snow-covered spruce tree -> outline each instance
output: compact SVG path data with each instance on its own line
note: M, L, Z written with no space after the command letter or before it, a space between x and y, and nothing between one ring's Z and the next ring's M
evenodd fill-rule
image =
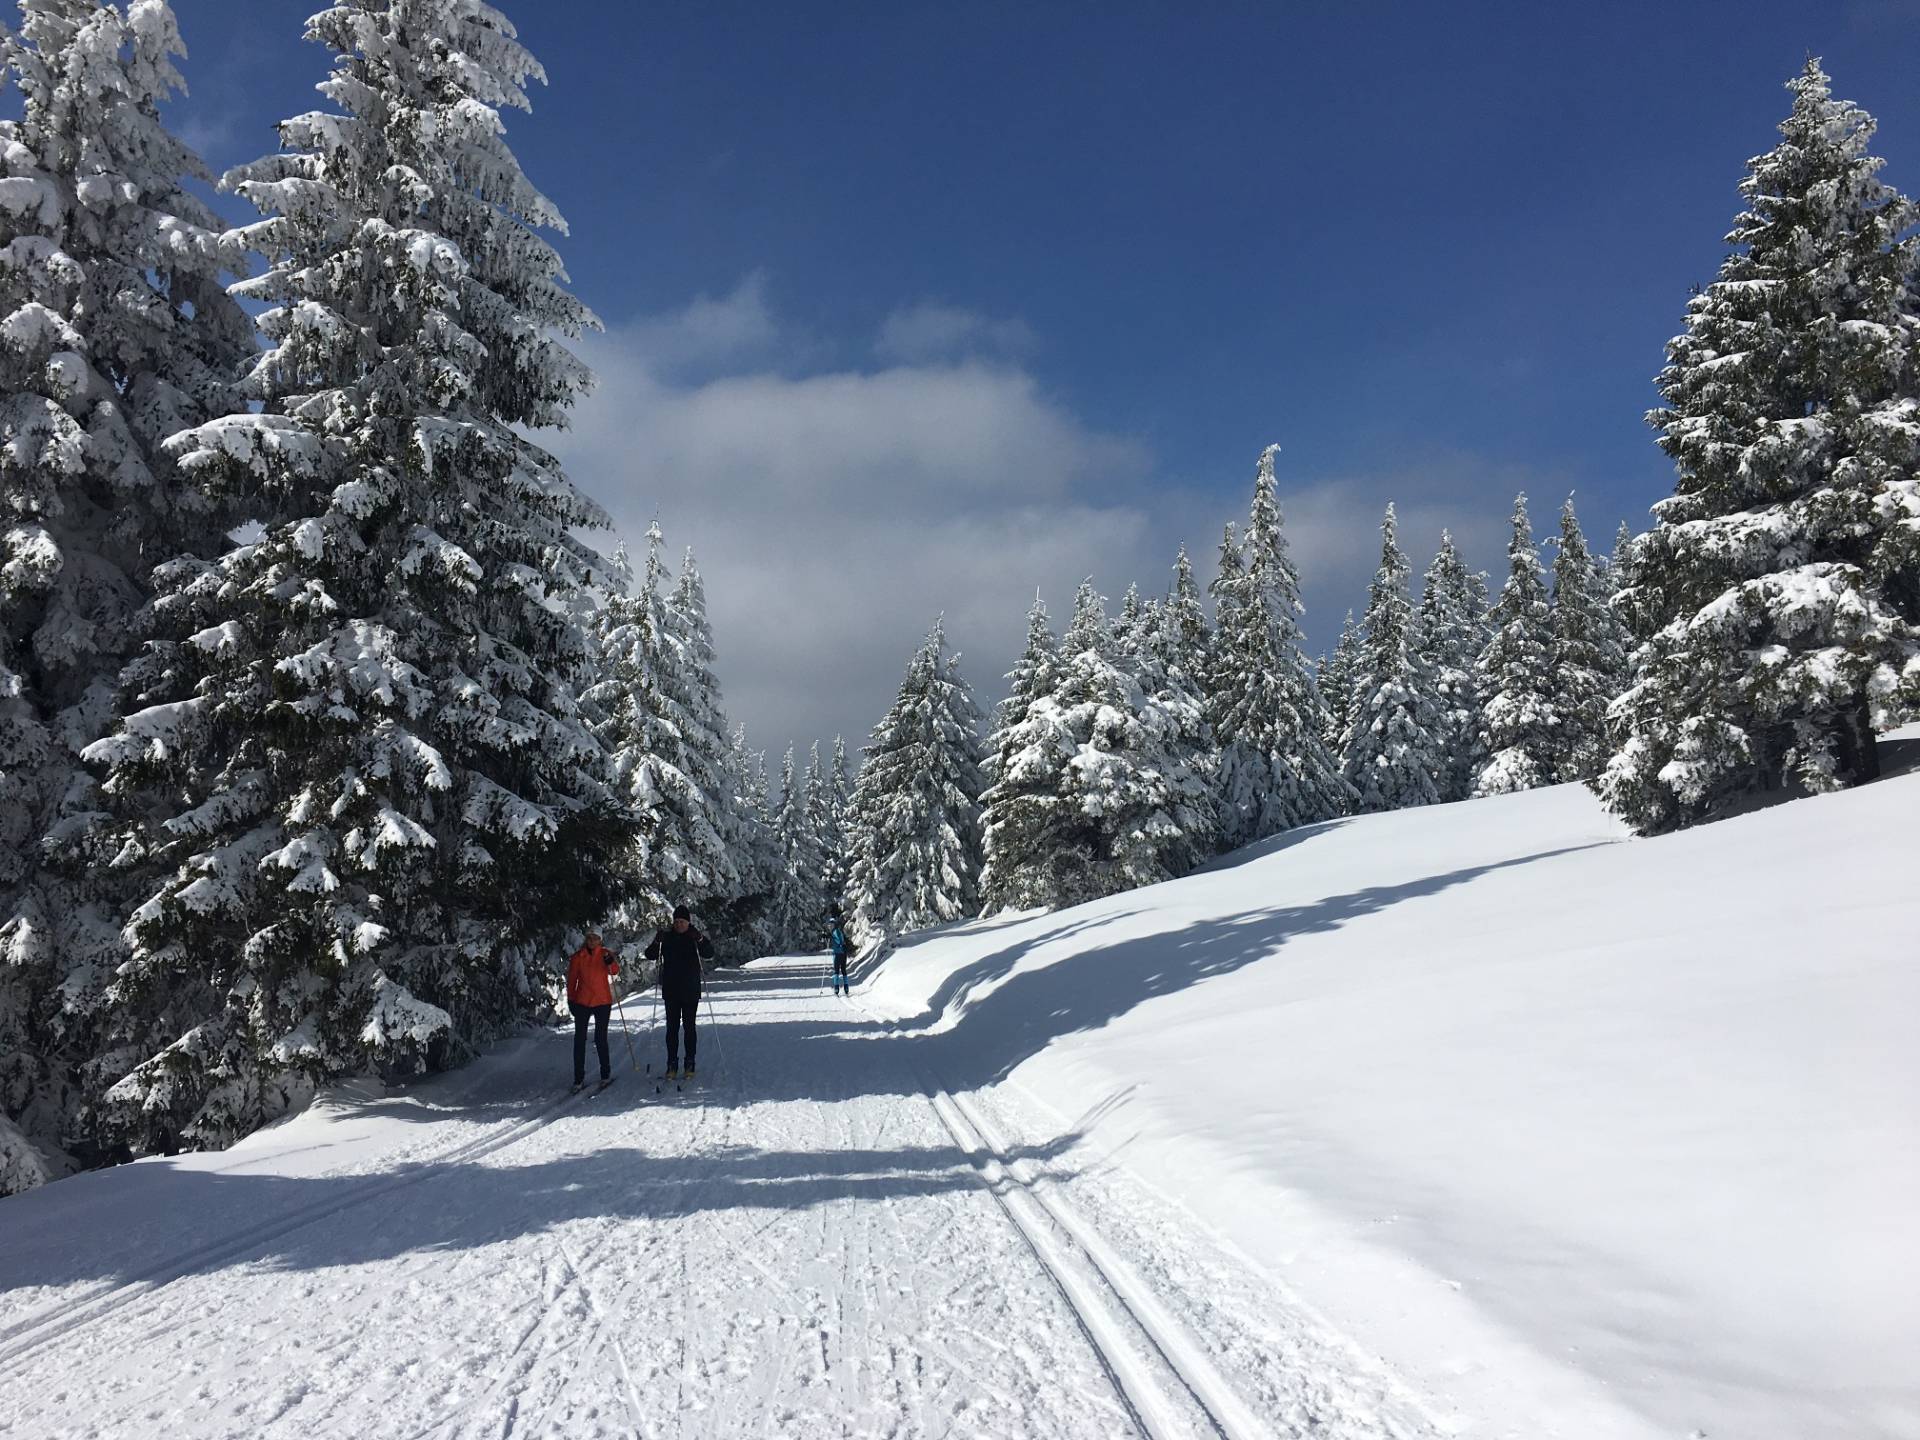
M1175 817L1186 838L1169 853L1169 864L1181 873L1203 862L1219 851L1219 747L1207 719L1205 689L1213 637L1185 546L1177 554L1172 585L1165 600L1153 606L1145 657L1149 699L1174 780Z
M675 590L667 609L677 660L668 673L667 687L681 747L680 765L697 790L707 826L689 832L689 842L700 873L689 877L685 899L693 904L730 898L740 892L740 877L732 857L738 829L726 773L730 745L729 726L714 666L714 638L707 613L705 587L691 547L685 550Z
M797 773L794 747L790 745L783 763L781 779L782 794L773 820L781 858L780 873L773 889L772 920L781 951L809 951L819 948L827 899L822 886L823 858L813 821L809 778Z
M616 789L638 816L639 832L629 865L636 891L611 924L622 935L646 934L663 922L673 906L685 902L703 910L735 897L741 882L735 866L733 796L726 771L729 749L710 664L712 647L698 575L689 555L673 598L662 594L661 540L657 525L651 528L645 580L634 582L621 551L614 568L615 580L592 624L598 652L594 682L582 697L595 732L609 748Z
M816 884L819 903L815 918L840 897L834 879L835 859L840 849L840 840L835 828L835 806L831 781L822 757L819 741L811 744L806 782L806 824L812 836L817 867Z
M1415 625L1416 649L1438 710L1436 738L1439 742L1440 768L1434 777L1441 801L1467 799L1484 758L1481 708L1476 669L1485 643L1482 617L1476 608L1473 581L1448 532L1443 531L1440 547L1425 574Z
M1174 567L1174 578L1152 634L1153 643L1160 663L1169 670L1181 672L1190 688L1204 694L1208 659L1213 643L1213 632L1185 544L1179 547Z
M1353 799L1322 739L1327 715L1303 647L1299 616L1303 613L1297 572L1288 554L1276 489L1275 444L1260 456L1248 523L1239 547L1238 564L1223 569L1213 588L1219 622L1215 637L1206 712L1219 750L1220 836L1223 848L1232 849L1299 825L1345 813Z
M214 500L248 496L264 533L211 561L181 560L157 572L156 639L127 675L143 706L87 754L122 801L165 779L167 804L133 818L127 853L166 872L126 927L132 953L110 989L130 1067L95 1113L99 1130L142 1148L229 1143L338 1073L450 1063L549 1003L550 964L566 933L613 910L634 820L605 783L604 751L582 722L575 693L587 655L576 599L592 557L572 534L607 522L521 429L558 423L592 377L559 341L593 323L538 229L562 223L506 147L500 111L525 107L524 82L542 74L503 16L483 0L355 0L315 14L306 33L337 54L323 93L337 108L283 121L281 152L231 173L225 181L270 217L233 236L268 256L267 274L234 290L267 306L257 322L270 343L246 382L260 408L216 419L168 441L184 472Z
M1916 206L1877 178L1883 162L1867 152L1875 124L1860 108L1831 98L1828 78L1813 59L1788 86L1793 98L1777 147L1751 161L1740 190L1748 206L1735 220L1717 279L1689 303L1685 332L1671 341L1658 383L1666 404L1647 416L1678 473L1674 495L1656 505L1656 525L1633 544L1633 584L1619 606L1636 632L1649 636L1634 657L1634 679L1609 718L1614 750L1600 788L1608 805L1644 834L1710 819L1745 793L1788 782L1821 791L1873 778L1878 772L1875 731L1920 706L1920 366L1916 366Z
M233 383L253 346L252 325L224 292L222 274L243 269L217 218L182 186L186 177L206 178L200 160L159 121L157 103L184 88L174 62L184 52L169 5L158 0L123 7L86 0L36 0L23 5L18 33L0 28L0 59L19 98L19 118L0 121L0 623L0 1195L29 1187L95 1157L71 1124L86 1095L115 1064L98 1027L101 996L124 952L119 933L128 899L79 750L114 723L116 674L137 640L136 620L155 560L212 543L217 517L176 484L159 444L170 432L233 408Z
M1607 759L1606 714L1611 703L1626 687L1627 653L1625 631L1610 607L1611 587L1604 563L1588 550L1570 495L1562 509L1550 623L1551 661L1557 741L1554 753L1554 778L1562 782L1590 780L1599 774Z
M854 790L850 903L864 926L894 934L956 920L978 912L982 839L980 802L983 785L978 710L958 666L958 656L946 656L943 624L937 621L923 646L910 661L897 698L872 734Z
M582 716L605 748L609 783L634 813L636 823L630 845L619 861L629 881L624 902L606 927L616 942L645 930L672 902L663 880L661 859L673 796L687 789L686 778L662 758L658 736L663 725L655 668L660 643L654 632L655 618L642 599L623 544L614 554L599 605L587 622L591 641L590 676L581 693Z
M1206 717L1204 697L1182 663L1168 664L1163 657L1174 647L1164 632L1169 622L1169 608L1156 600L1141 607L1131 662L1141 701L1138 719L1158 757L1164 789L1164 806L1179 833L1161 848L1160 862L1170 875L1183 875L1217 854L1220 848L1217 785L1219 753Z
M835 735L830 772L827 783L827 847L823 876L823 886L829 902L843 902L849 876L849 826L853 783L844 737Z
M1488 617L1495 632L1479 659L1477 670L1483 711L1485 760L1475 780L1475 795L1507 794L1554 782L1562 746L1547 589L1523 494L1516 497L1509 548L1509 572Z
M1652 629L1643 627L1641 622L1649 617L1635 611L1633 603L1638 597L1651 595L1639 586L1635 555L1639 537L1634 535L1628 522L1623 520L1616 533L1613 553L1608 557L1605 572L1609 589L1609 605L1627 645L1626 672L1631 675L1633 650L1651 636Z
M786 871L769 803L765 755L748 747L744 726L736 726L731 735L725 772L736 829L729 848L739 880L738 894L714 908L702 925L712 937L719 954L732 958L750 958L780 949L773 916L775 893Z
M1038 774L1030 765L1026 783L1014 787L1004 784L1012 763L1032 742L1024 728L1033 701L1051 693L1060 659L1042 597L1037 593L1029 613L1027 642L1008 675L1009 691L995 710L982 764L983 779L982 814L984 863L980 879L983 908L988 914L1007 909L1031 908L1049 903L1036 889L1045 870L1035 844L1048 834L1046 816L1060 805L1058 778ZM1058 753L1061 765L1072 751L1063 744Z
M1080 585L1073 620L1062 640L1053 685L1028 705L1025 719L1002 738L1006 759L988 799L996 817L996 896L1006 907L1064 906L1171 878L1194 852L1181 820L1185 792L1147 699L1123 662L1102 602L1090 583Z
M1326 717L1322 738L1330 753L1339 755L1343 745L1355 674L1362 639L1352 611L1347 610L1338 640L1330 655L1322 657L1317 666L1317 686L1322 696Z
M1408 591L1410 564L1398 544L1395 509L1390 503L1384 515L1381 565L1370 588L1368 607L1362 622L1363 637L1354 667L1342 752L1344 777L1356 793L1358 810L1376 812L1434 803L1440 798L1434 779L1442 764L1436 738L1441 716L1414 646L1413 608Z
M1129 660L1136 659L1148 646L1151 630L1144 601L1137 582L1132 582L1123 596L1120 612L1114 631L1118 654Z

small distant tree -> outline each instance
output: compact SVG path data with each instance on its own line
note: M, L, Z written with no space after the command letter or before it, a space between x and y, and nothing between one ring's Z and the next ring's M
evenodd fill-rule
M1482 709L1476 668L1485 643L1483 622L1472 577L1448 533L1443 531L1440 547L1425 575L1415 628L1418 657L1436 705L1440 763L1434 779L1441 801L1459 801L1471 795L1475 777L1485 759Z
M943 624L937 621L923 646L910 661L897 698L873 733L855 786L851 810L854 839L850 899L863 924L893 933L945 923L978 913L982 845L980 799L984 787L978 710L958 666L959 655L947 655Z
M1230 849L1295 826L1344 813L1353 799L1321 737L1327 723L1324 705L1303 649L1299 577L1286 548L1275 470L1279 446L1269 446L1260 457L1247 528L1234 564L1225 564L1214 586L1218 618L1207 716L1219 748L1222 842Z
M1555 578L1550 630L1554 707L1558 722L1553 774L1558 781L1585 781L1598 775L1607 759L1606 718L1609 706L1626 686L1627 655L1625 630L1610 607L1611 587L1604 562L1588 550L1570 496L1562 509L1560 542L1554 564Z
M1478 661L1478 683L1483 700L1485 761L1476 780L1476 794L1496 796L1552 783L1562 747L1560 718L1556 710L1549 598L1523 495L1517 496L1512 519L1508 575L1489 617L1495 633Z
M1343 746L1344 778L1357 795L1357 808L1368 813L1434 803L1440 798L1434 777L1441 769L1438 708L1414 647L1413 606L1408 592L1410 564L1398 544L1396 512L1390 503L1382 523L1382 561L1370 589L1353 682Z

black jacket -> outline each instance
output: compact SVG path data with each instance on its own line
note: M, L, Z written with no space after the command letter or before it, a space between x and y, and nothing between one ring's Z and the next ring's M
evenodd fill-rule
M713 945L705 936L690 925L685 932L678 932L670 927L658 931L644 953L647 960L659 962L658 977L663 997L686 1003L698 1003L702 986L702 959L713 957Z

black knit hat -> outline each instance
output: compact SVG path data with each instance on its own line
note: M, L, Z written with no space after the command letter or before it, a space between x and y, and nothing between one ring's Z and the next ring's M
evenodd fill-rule
M672 916L676 920L691 920L691 914L689 908L685 905L676 906Z

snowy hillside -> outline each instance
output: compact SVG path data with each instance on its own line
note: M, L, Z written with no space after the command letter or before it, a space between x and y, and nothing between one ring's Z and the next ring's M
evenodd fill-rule
M717 979L697 1088L658 1095L615 1036L620 1083L601 1097L565 1100L566 1040L534 1035L402 1096L338 1094L228 1150L85 1174L0 1203L0 1435L355 1435L1525 1437L1910 1437L1918 1435L1920 1086L1916 774L1659 839L1626 843L1590 797L1571 787L1335 823L1283 837L1201 875L1050 915L916 936L866 971L851 1003L823 992L818 959L767 960ZM659 1064L644 998L627 1002L642 1063Z
M1920 775L1907 774L1865 790L1792 804L1663 839L1620 843L1612 820L1577 786L1346 821L1286 836L1201 876L1015 925L980 925L903 948L883 968L866 1003L923 1037L928 1062L955 1088L1012 1079L1070 1117L1101 1106L1089 1138L1214 1224L1472 1433L1639 1434L1608 1413L1614 1405L1648 1419L1651 1434L1765 1437L1920 1435L1920 1045L1913 1038L1920 997ZM1909 730L1896 762L1911 766L1920 743Z

